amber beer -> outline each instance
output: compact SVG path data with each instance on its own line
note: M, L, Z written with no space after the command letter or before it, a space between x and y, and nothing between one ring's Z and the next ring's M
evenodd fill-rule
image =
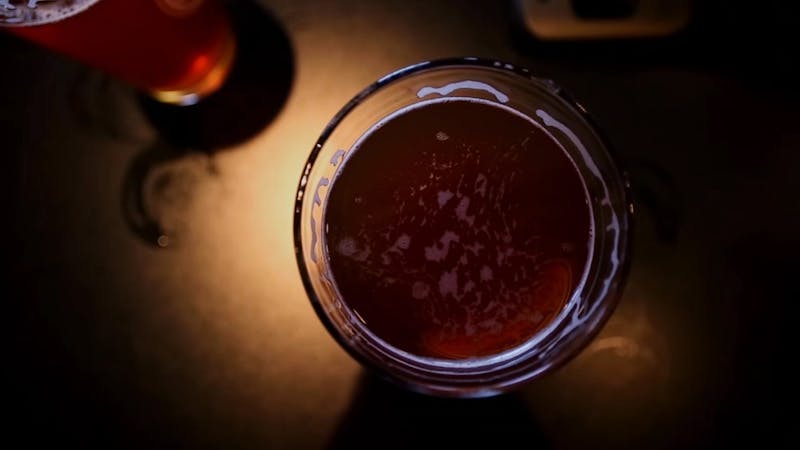
M0 0L0 28L111 74L151 94L161 101L179 104L192 104L220 87L229 72L235 53L235 39L225 10L218 0L12 0Z
M519 346L557 319L576 289L589 260L592 224L586 189L573 162L554 139L523 114L489 101L447 99L422 102L397 112L373 127L356 145L333 180L325 212L326 238L332 276L345 303L376 336L404 351L417 356L450 359L488 357Z

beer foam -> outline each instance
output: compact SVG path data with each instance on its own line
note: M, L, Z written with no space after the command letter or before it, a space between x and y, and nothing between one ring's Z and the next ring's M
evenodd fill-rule
M460 201L458 205L455 209L455 213L457 218L470 224L473 225L475 220L475 216L467 214L470 202L470 198L467 196L463 196Z
M497 100L502 103L506 103L510 100L507 95L488 84L482 82L470 80L464 80L457 82L451 83L439 88L436 88L429 86L421 88L417 93L417 97L421 99L429 95L438 94L442 96L446 96L460 89L467 89L484 91L493 94Z
M430 290L430 288L428 284L424 282L420 281L416 281L412 287L412 297L416 299L422 299L427 298Z
M82 12L101 0L0 0L0 25L5 26L26 26L41 25L60 21Z
M437 197L439 208L442 208L454 195L454 193L449 191L439 191Z
M447 257L452 242L459 242L459 236L455 233L451 231L446 231L442 236L438 242L434 242L433 245L425 247L425 258L429 261L433 261L438 262L443 260Z

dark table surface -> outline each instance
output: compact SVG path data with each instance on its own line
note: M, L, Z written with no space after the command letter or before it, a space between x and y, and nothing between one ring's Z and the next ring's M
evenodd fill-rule
M204 113L188 121L182 136L163 112L115 80L0 32L0 134L6 213L3 220L8 268L5 353L7 448L32 448L46 443L77 444L79 448L414 448L425 446L508 448L707 448L745 443L763 448L789 448L797 388L790 366L796 351L790 330L797 316L800 239L800 117L792 48L780 23L788 20L780 10L761 11L761 27L742 27L751 12L739 2L706 11L704 30L666 41L546 44L529 39L515 24L510 1L261 1L257 13L244 14L253 26L252 65L222 117ZM563 85L589 109L610 138L631 175L638 208L632 271L621 303L599 337L570 364L512 394L481 400L444 400L403 392L364 372L327 334L308 302L295 265L291 225L295 186L310 148L331 116L361 88L394 69L425 59L464 55L491 57L524 66Z

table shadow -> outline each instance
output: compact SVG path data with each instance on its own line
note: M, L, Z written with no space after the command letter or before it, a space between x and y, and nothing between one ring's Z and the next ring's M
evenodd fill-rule
M207 151L213 151L240 143L261 131L280 111L290 91L294 73L294 58L289 38L279 22L267 11L251 0L227 1L237 42L236 57L229 77L220 89L195 105L179 106L163 103L144 95L139 98L143 112L165 141L179 148L189 148Z
M800 287L794 278L800 270L800 263L796 256L800 251L800 242L796 237L770 232L754 232L730 242L721 253L720 264L712 272L715 295L711 295L719 312L718 319L727 321L730 332L719 351L720 373L737 374L721 382L723 399L717 414L718 431L714 437L720 448L730 448L736 446L781 449L795 448L794 420L784 412L793 408L800 393L794 376L795 330L799 309ZM796 220L796 215L787 213L787 220Z
M250 0L236 0L227 2L237 42L237 55L229 77L220 89L195 105L179 106L162 103L142 94L138 102L145 117L158 134L158 139L131 161L124 177L121 196L122 213L129 230L145 241L159 247L167 247L172 240L155 211L148 204L145 188L148 179L158 167L191 154L210 155L245 141L265 129L281 110L290 92L294 75L294 57L291 43L283 27L267 10Z
M517 394L507 394L483 399L454 399L433 397L404 390L365 371L359 382L349 408L344 414L326 448L330 450L370 448L392 449L431 448L452 448L545 449L550 447L527 408L522 398Z

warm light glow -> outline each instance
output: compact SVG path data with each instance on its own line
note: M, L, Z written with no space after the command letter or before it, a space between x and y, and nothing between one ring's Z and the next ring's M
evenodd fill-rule
M233 37L229 36L222 45L219 58L215 63L206 55L198 55L191 64L191 72L197 75L198 79L194 84L178 89L165 89L152 91L151 94L157 99L163 102L184 106L195 104L203 98L217 90L224 82L232 67L235 56L236 46Z
M294 47L296 70L288 100L274 120L265 126L261 133L234 148L220 149L211 156L190 153L171 164L171 170L186 187L175 192L170 208L174 218L167 249L142 248L143 257L161 260L158 265L143 264L144 280L153 281L155 291L173 302L158 307L185 340L185 348L198 353L203 364L218 363L234 380L212 381L242 388L241 395L264 408L257 420L272 423L282 419L274 398L291 398L297 409L314 418L321 403L332 418L346 411L363 369L331 337L317 317L303 287L295 259L293 219L298 184L306 166L306 160L327 123L357 93L377 79L398 68L430 57L467 53L476 50L472 43L459 40L452 27L459 22L445 22L435 31L441 39L432 41L431 34L417 33L412 16L402 18L376 7L377 18L352 24L331 21L323 8L306 8L303 20L315 24L309 28L288 26ZM199 371L197 376L214 387L206 378L221 372ZM290 15L294 6L275 12L280 17ZM152 347L157 348L161 336L153 335ZM185 99L185 93L176 92L172 100ZM271 54L263 54L264 61L270 61ZM214 175L206 169L213 164ZM247 111L231 111L235 116Z

